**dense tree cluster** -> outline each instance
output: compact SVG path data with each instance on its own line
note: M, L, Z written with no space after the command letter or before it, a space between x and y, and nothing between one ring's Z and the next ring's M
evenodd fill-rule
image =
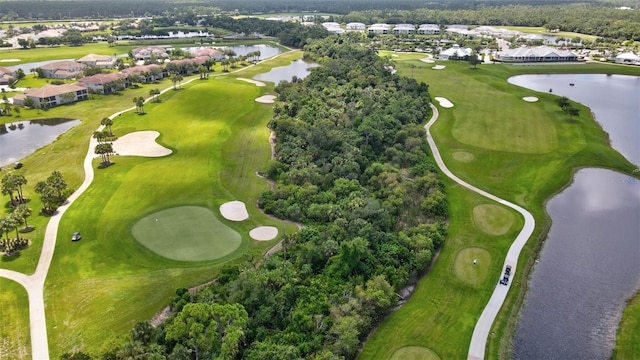
M372 50L360 46L350 37L330 37L307 45L305 53L323 64L304 80L295 79L276 86L280 102L269 125L277 135L276 158L265 172L276 184L274 190L263 193L258 203L269 213L305 224L297 233L285 235L282 251L269 256L258 266L224 268L214 283L192 294L184 289L178 290L171 306L176 315L155 329L144 323L137 324L126 343L110 347L102 358L133 359L137 353L155 359L239 358L246 359L336 359L353 358L362 340L398 299L396 293L424 272L436 249L445 240L447 207L441 183L428 156L424 130L421 126L429 114L430 99L427 84L392 74L389 63Z

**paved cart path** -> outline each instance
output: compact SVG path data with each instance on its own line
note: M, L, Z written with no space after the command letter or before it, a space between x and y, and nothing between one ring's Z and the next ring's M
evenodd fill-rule
M437 120L439 113L437 108L432 104L433 113L432 117L425 127L428 142L435 160L438 166L443 173L460 185L485 197L515 210L521 214L526 222L509 249L502 268L502 273L496 276L496 286L490 299L477 322L472 335L467 358L469 360L479 360L484 359L485 349L488 336L495 318L505 299L512 282L510 281L507 286L499 284L498 280L501 278L507 265L512 266L511 275L511 279L515 274L518 257L523 247L533 232L535 225L534 217L528 211L521 207L498 197L465 182L452 173L445 165L430 132L430 128Z

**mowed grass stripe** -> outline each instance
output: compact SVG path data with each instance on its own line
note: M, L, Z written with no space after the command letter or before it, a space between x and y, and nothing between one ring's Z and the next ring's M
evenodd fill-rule
M237 249L241 242L241 235L218 220L211 210L202 207L190 206L182 206L168 209L151 214L137 221L134 225L132 230L134 238L152 251L166 258L182 261L200 261L217 259L225 256Z
M20 284L8 279L0 278L0 359L30 359L30 345L29 318L28 307L23 305L28 303L28 297L26 291Z

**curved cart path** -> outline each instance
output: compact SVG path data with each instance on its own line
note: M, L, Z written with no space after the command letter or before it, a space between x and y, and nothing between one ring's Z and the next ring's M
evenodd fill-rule
M492 200L515 210L523 216L525 221L524 225L509 249L502 268L502 272L498 278L501 278L507 265L512 266L511 279L515 274L518 257L523 247L535 228L535 221L533 216L528 211L521 207L498 197L465 182L452 173L445 165L430 132L430 127L434 124L438 117L438 109L432 104L433 113L432 117L425 127L428 142L434 158L441 171L457 183L472 191ZM484 358L486 343L493 322L505 299L512 282L510 281L507 286L501 285L497 282L493 293L489 301L478 320L474 329L469 348L467 360L480 360Z
M31 358L35 360L49 360L49 355L44 298L44 285L48 271L50 267L55 248L58 226L63 215L71 204L85 192L91 184L94 178L94 173L92 165L94 154L93 150L98 143L92 136L88 145L88 150L83 163L85 178L81 185L57 210L48 222L45 232L41 254L35 272L29 275L6 269L0 269L0 278L6 278L21 284L28 294L31 343ZM113 119L123 113L134 110L135 106L115 113L109 117ZM253 65L236 70L231 73L241 72L256 65ZM197 76L181 84L186 84L199 79ZM162 90L161 94L175 88L172 86ZM285 53L283 53L260 61L270 60ZM229 73L220 73L212 76L223 76ZM105 126L100 126L96 131L102 131ZM145 103L151 101L152 97L145 99Z

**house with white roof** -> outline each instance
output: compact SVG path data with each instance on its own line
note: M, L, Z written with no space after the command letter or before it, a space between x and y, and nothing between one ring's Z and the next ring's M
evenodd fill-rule
M87 66L102 68L114 68L116 64L116 58L113 56L93 54L89 54L76 60L78 62L83 64Z
M418 34L425 35L436 35L440 34L440 26L435 24L423 24L421 25L420 25L417 31Z
M415 33L415 26L411 24L399 24L394 26L393 31L392 29L393 34L411 34Z
M438 54L437 58L443 60L452 60L467 59L471 55L472 49L470 48L461 48L458 44L454 44L452 47L443 51Z
M36 88L25 90L23 94L18 94L13 97L13 101L15 105L24 105L24 101L28 98L32 100L35 107L43 107L47 108L59 105L67 104L86 99L88 98L88 90L86 87L76 84L53 85L49 84L40 88Z
M57 61L45 65L40 67L42 71L42 75L46 78L65 79L69 79L78 77L83 74L83 69L86 68L86 65L73 61Z
M333 22L323 22L322 25L327 31L337 34L341 34L344 33L344 29L342 29L339 23Z
M546 46L542 46L531 48L523 46L523 47L505 50L497 52L494 56L494 60L505 62L559 62L578 61L578 55L571 51L558 49Z
M346 24L346 31L356 31L363 32L366 30L366 26L364 23L356 22L351 22Z
M390 29L390 25L382 23L377 23L370 26L369 25L368 32L370 34L389 34Z
M616 63L625 64L629 64L640 65L640 56L639 56L632 52L626 52L624 53L619 54L615 57L615 61Z

